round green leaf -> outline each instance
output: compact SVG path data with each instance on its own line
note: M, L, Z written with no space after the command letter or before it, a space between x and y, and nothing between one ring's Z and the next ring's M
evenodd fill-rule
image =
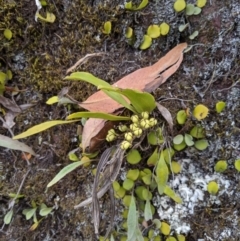
M216 195L219 189L219 188L218 184L214 181L210 181L212 182L209 182L207 188L208 192L212 195Z
M205 137L204 128L200 126L194 126L190 132L190 135L194 137L195 138L200 139L198 138L203 138Z
M173 143L177 145L178 145L182 143L184 138L183 139L183 135L180 134L176 136L173 138Z
M131 202L132 196L130 195L125 195L123 199L123 204L128 207L129 207Z
M223 160L218 161L215 165L214 168L214 170L217 172L224 172L227 168L228 166L227 161Z
M179 124L183 125L186 121L187 117L187 115L185 111L186 110L180 110L179 112L178 110L177 116L177 120L178 124Z
M185 8L186 15L188 15L189 16L194 14L195 8L193 4L187 4L186 9Z
M156 38L160 36L160 27L157 25L150 25L147 30L147 35L153 39L154 38Z
M177 173L181 172L181 166L178 162L172 161L171 164L171 168L173 172L173 173L177 174Z
M185 134L184 138L185 142L187 145L188 146L193 146L194 145L193 138L191 135L187 134Z
M178 241L185 241L186 239L184 235L178 234L177 237Z
M197 0L197 6L200 8L204 7L206 5L207 1L208 0Z
M234 165L236 169L236 170L240 172L240 159L238 160L236 160L234 164Z
M206 139L203 139L196 141L194 145L196 149L201 150L205 150L208 146L209 145L207 140Z
M123 188L128 191L132 189L134 185L134 182L130 179L126 178L123 183Z
M42 208L39 213L41 216L46 216L54 209L51 207L44 207L46 208Z
M139 169L132 169L128 170L126 177L129 179L133 180L133 181L137 180L138 176L139 178L139 173L140 173Z
M198 7L194 7L194 13L192 14L196 15L200 14L202 10L200 10L202 9Z
M5 29L4 32L4 37L9 40L12 38L12 31L9 29Z
M114 181L112 184L114 191L116 192L120 189L120 185L118 181Z
M152 181L152 175L147 175L142 177L142 181L147 185L150 185Z
M186 146L186 144L184 140L182 143L178 144L173 144L174 149L178 151L179 151L183 150Z
M169 235L170 233L171 228L170 228L169 224L165 223L166 222L161 222L161 227L160 228L161 232L165 235Z
M128 163L132 164L136 164L140 162L141 158L141 156L138 150L134 149L133 149L129 151L126 158L128 162Z
M169 33L170 27L167 23L164 22L160 24L160 29L161 35L165 36L166 35Z
M121 199L125 196L126 190L122 187L120 187L118 191L115 192L115 197L119 199Z
M174 4L174 10L177 12L179 12L185 9L186 5L186 4L185 0L177 0Z
M175 237L171 236L170 236L165 240L168 241L177 241Z
M150 36L146 35L144 35L144 37L143 41L140 46L140 49L143 50L144 50L150 47L152 43L152 38Z
M222 101L220 101L216 103L216 111L217 113L221 113L224 109L226 105L226 103Z

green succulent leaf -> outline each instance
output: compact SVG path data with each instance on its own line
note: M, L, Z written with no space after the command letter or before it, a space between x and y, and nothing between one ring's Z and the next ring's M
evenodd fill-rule
M181 166L178 162L172 161L171 164L171 168L172 172L176 174L180 172L181 172Z
M150 25L147 30L147 35L152 38L152 39L157 38L160 36L160 27L157 25Z
M178 124L179 124L183 125L186 121L187 119L187 115L185 110L180 110L179 112L178 110L177 116L177 120Z
M194 143L195 148L199 150L205 150L208 146L209 145L207 140L206 139L202 139L197 141Z
M150 36L146 35L145 34L142 42L139 48L142 50L144 50L150 47L152 43L152 38Z
M132 189L134 185L134 184L133 180L126 178L123 183L123 188L128 191Z
M173 146L175 150L179 151L183 150L186 146L186 144L184 140L179 144L173 144Z
M129 151L126 158L128 162L128 163L132 164L136 164L140 162L141 158L141 156L138 150L134 149L133 149Z
M219 188L218 184L214 181L212 181L208 183L207 188L208 192L212 195L216 195L219 189Z
M165 235L169 235L171 230L171 229L170 225L165 222L161 222L161 227L160 228L161 232Z
M39 214L41 216L46 216L50 213L52 213L50 212L54 209L51 207L43 207L45 208L41 208Z
M184 135L184 140L188 147L189 146L193 146L194 145L193 138L191 135L187 134Z
M140 173L139 169L132 169L128 170L126 177L134 181L136 181L138 178Z
M191 129L190 134L192 136L195 138L200 139L200 138L204 138L205 136L205 132L203 127L196 125L198 126L195 126Z
M236 170L240 172L240 158L238 161L237 159L234 163L234 167L235 165Z
M220 113L225 109L226 103L222 101L220 101L216 103L216 112L219 113Z
M24 209L23 212L24 216L25 214L26 220L28 220L33 217L36 212L37 208L31 208L29 209Z
M11 40L12 36L13 35L11 30L9 29L5 29L4 32L4 37L9 40Z
M188 15L189 16L194 14L195 8L193 4L187 4L186 6L186 10L185 8L186 15Z
M111 33L112 25L110 21L108 21L104 23L104 28L103 33L106 34L110 34Z
M11 221L12 219L13 213L13 209L10 209L6 214L4 217L4 224L8 225Z
M219 161L215 164L214 169L216 172L220 172L220 173L225 171L227 169L228 165L226 160L221 160Z
M173 138L173 143L177 145L182 143L184 139L183 135L180 134L178 135Z

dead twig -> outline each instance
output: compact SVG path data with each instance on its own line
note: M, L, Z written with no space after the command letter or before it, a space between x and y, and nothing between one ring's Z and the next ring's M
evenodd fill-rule
M100 56L105 54L107 53L101 52L99 53L87 54L86 56L80 59L71 67L66 71L66 75L67 74L75 69L81 64L82 64L90 58L93 57Z

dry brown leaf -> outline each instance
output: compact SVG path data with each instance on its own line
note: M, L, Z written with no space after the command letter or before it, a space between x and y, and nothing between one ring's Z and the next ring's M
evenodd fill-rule
M170 51L156 63L154 65L139 69L128 75L124 77L112 85L121 88L126 88L138 90L143 91L151 92L157 88L162 84L174 73L175 73L182 61L183 57L183 51L187 46L186 42L178 45ZM122 106L116 102L109 97L104 93L102 91L98 91L92 95L85 101L79 104L81 107L90 111L95 111L99 112L112 113Z
M170 131L173 132L173 119L171 114L167 108L156 102L157 107L161 114L168 123L170 128Z
M180 65L183 59L183 52L187 46L186 42L178 45L170 51L156 63L151 66L139 69L132 73L124 77L112 85L121 88L128 88L142 91L151 92L157 88L162 84L173 74L174 74ZM82 141L82 146L84 151L89 146L90 151L94 151L101 142L103 140L104 140L108 130L113 127L109 124L106 125L104 120L90 118L86 123L83 130ZM98 91L92 95L85 101L79 104L81 107L90 111L103 112L108 113L112 113L122 107L121 105L109 97L102 91ZM168 122L172 129L172 124L170 119L171 115L167 114L167 111L163 109L164 108L160 108L164 117Z
M19 106L15 104L12 100L9 99L4 97L5 96L0 95L0 104L1 104L6 108L12 111L12 112L16 112L17 113L22 112L22 111Z
M108 121L101 119L100 119L91 118L87 120L84 126L82 136L82 148L84 152L87 147L88 147L90 152L94 152L97 151L101 143L105 140L108 130L110 130L116 123L117 122Z

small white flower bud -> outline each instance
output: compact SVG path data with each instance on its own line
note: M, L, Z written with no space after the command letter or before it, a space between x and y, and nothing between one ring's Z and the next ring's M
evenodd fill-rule
M149 117L149 113L145 111L146 112L142 112L141 115L143 118L143 119L147 120Z
M119 125L118 129L122 132L128 131L126 130L128 129L126 125Z
M131 132L127 132L127 134L126 132L124 136L127 141L131 142L133 138L133 134Z
M108 134L106 137L106 140L109 142L113 141L114 139L115 141L116 136L112 134Z
M133 131L133 134L138 137L140 137L142 133L142 129L141 128L137 128L137 129Z
M133 115L132 117L131 115L131 119L133 123L138 123L139 121L139 117L137 115Z
M130 128L133 132L137 127L138 129L138 125L135 123L130 125Z
M108 136L109 134L116 135L116 133L114 129L110 129L108 132Z
M124 141L122 142L120 147L122 148L120 149L126 150L131 147L131 143L127 141Z
M154 118L150 118L149 123L150 127L152 127L156 125L157 124L157 120Z

